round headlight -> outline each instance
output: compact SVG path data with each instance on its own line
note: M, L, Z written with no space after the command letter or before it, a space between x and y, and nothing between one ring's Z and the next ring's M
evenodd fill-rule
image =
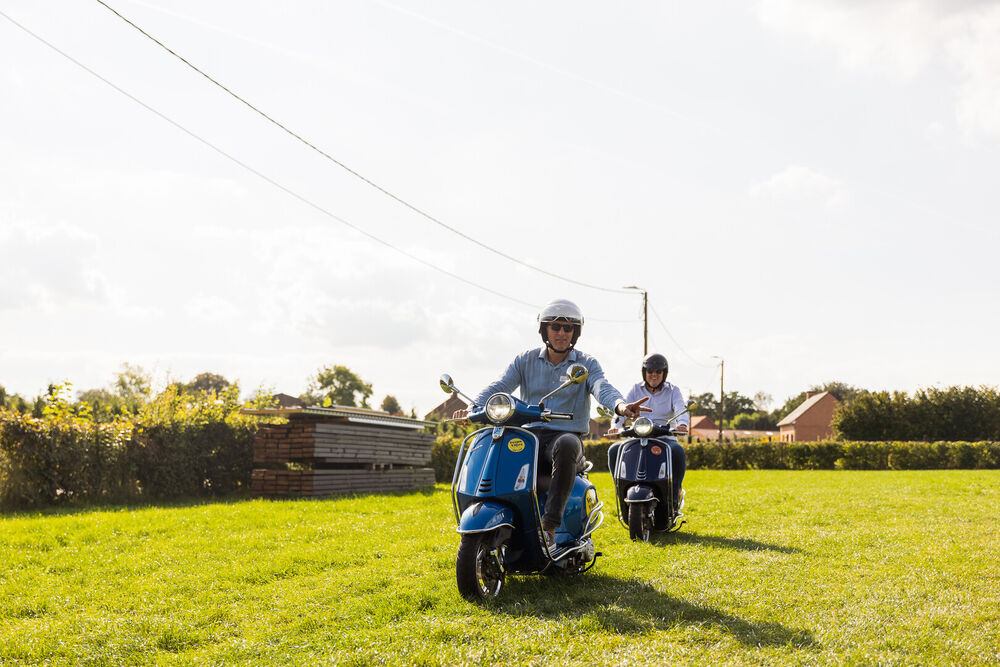
M491 396L487 401L485 407L486 414L490 421L503 423L514 413L514 402L511 396L502 393L498 393Z
M643 417L638 417L632 426L634 432L641 437L647 437L653 430L653 423L649 418Z

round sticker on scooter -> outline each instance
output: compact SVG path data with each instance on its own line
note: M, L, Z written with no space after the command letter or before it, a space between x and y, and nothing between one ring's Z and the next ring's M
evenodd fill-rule
M508 449L512 452L519 452L523 450L525 446L525 442L520 438L516 438L508 441Z
M653 445L650 449L651 454L655 455L659 455L663 452L662 451L661 447Z

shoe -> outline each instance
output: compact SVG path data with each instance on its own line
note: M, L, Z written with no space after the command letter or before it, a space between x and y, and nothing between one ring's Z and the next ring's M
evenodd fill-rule
M547 548L550 553L554 552L556 549L555 529L550 530L543 528L543 534Z

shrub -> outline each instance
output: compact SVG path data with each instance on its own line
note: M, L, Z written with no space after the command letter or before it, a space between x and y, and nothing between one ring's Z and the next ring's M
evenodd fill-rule
M240 415L239 389L234 385L217 393L189 393L173 385L142 407L132 421L122 418L110 423L95 423L86 403L74 406L66 399L67 386L56 386L49 396L39 419L0 409L0 505L7 507L33 507L72 502L122 502L140 498L163 499L226 494L249 488L252 468L252 445L259 419ZM262 393L250 407L268 404L271 395Z

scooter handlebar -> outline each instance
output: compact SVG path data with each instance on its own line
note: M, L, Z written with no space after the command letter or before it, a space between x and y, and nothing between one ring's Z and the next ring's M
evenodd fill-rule
M573 418L573 415L570 413L561 413L552 412L544 416L549 419L565 420L569 420Z

